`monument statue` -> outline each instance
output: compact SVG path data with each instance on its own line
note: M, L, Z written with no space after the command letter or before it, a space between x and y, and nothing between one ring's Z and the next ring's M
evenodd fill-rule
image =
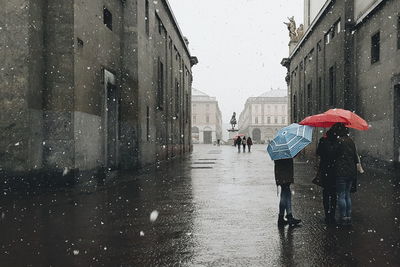
M299 24L301 25L297 28L296 32L297 36L297 40L300 41L301 37L302 38L304 34L304 28L303 24Z
M284 22L285 26L286 25L289 32L289 36L291 41L296 41L297 34L296 31L296 23L294 19L294 16L290 17L288 17L289 22Z
M290 41L293 42L298 42L303 37L304 33L304 26L302 23L297 29L296 27L296 23L293 15L292 17L288 17L289 22L284 22L285 26L286 25L289 32Z
M233 114L231 118L230 123L232 127L232 131L234 129L237 123L236 117L236 113L234 111Z

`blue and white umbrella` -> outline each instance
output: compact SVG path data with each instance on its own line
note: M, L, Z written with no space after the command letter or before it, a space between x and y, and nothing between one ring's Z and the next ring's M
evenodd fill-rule
M267 150L272 160L286 159L295 157L299 152L312 142L313 127L298 124L294 123L278 131L277 135L270 143L267 147Z

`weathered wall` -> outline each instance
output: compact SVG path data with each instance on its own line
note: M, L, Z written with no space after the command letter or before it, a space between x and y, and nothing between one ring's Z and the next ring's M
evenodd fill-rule
M1 60L0 67L0 110L0 169L13 172L27 171L42 167L42 114L41 109L43 77L37 74L43 71L42 51L43 45L43 28L42 13L43 1L31 1L27 0L7 1L0 1L2 7L0 13L0 56Z
M74 149L74 85L74 14L74 0L55 0L53 1L48 1L45 17L46 34L45 35L45 57L46 69L44 74L45 80L44 103L44 129L45 133L44 144L44 153L45 167L53 169L75 168Z
M121 49L122 66L121 67L121 88L122 88L120 96L120 141L120 147L119 151L120 159L120 167L124 169L130 169L138 166L138 150L139 146L138 137L138 105L139 107L138 94L138 48L137 19L138 13L137 1L126 1L123 10L123 21Z
M116 96L108 100L116 103L115 124L111 128L115 130L116 152L112 163L114 168L129 169L167 159L190 149L190 106L191 87L190 56L183 40L165 1L150 1L150 34L145 33L144 1L103 0L99 1L77 0L26 0L2 1L0 37L1 45L0 54L2 61L0 76L0 109L1 151L0 170L28 172L33 169L55 170L70 169L89 170L107 166L107 152L109 148L107 136L111 136L106 128L107 114L107 102L104 73L115 77L115 88ZM157 109L158 58L164 63L164 109ZM103 13L105 6L113 15L112 31L104 25ZM164 33L160 35L156 15L156 11L164 25ZM147 142L147 106L150 110L149 127L150 138Z
M359 150L365 154L388 161L392 161L395 157L395 148L394 139L394 95L395 91L393 81L395 77L400 75L400 51L397 47L397 23L400 7L400 1L388 1L368 19L358 25L355 36L355 47L356 55L355 59L356 69L356 77L357 111L372 125L371 129L365 132L356 131L356 138ZM380 30L380 60L371 65L371 37Z
M122 5L120 0L104 1L75 0L74 9L74 86L74 105L75 117L74 119L75 153L76 160L75 167L81 170L91 169L105 165L106 152L105 147L106 143L105 134L107 128L105 124L105 106L106 100L103 69L105 69L111 72L117 76L117 94L121 94L120 80L121 58L122 12ZM112 30L108 28L103 22L103 10L105 6L112 14ZM78 44L78 38L83 41L83 46ZM115 100L120 102L119 98Z
M184 150L188 151L190 146L190 120L184 112L190 101L184 101L186 93L190 97L191 93L189 89L191 84L190 59L188 54L171 17L168 12L164 1L149 1L149 34L146 33L145 22L145 1L138 1L137 25L138 39L138 81L139 93L138 98L140 103L138 112L140 141L139 148L139 156L142 166L151 163L181 154ZM163 109L157 109L158 63L159 58L164 66L164 104ZM147 108L149 108L149 138L147 138ZM163 27L160 33L156 13L162 22ZM186 74L185 66L188 71Z

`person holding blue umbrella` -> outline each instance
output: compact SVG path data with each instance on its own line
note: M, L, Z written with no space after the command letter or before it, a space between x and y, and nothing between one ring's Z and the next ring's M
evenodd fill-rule
M290 186L294 181L294 175L293 158L303 149L312 142L312 133L313 127L296 124L292 124L279 131L274 139L270 143L267 148L269 154L275 165L274 171L275 173L275 179L277 186L281 186L278 221L278 226L283 226L288 224L292 226L298 225L301 221L301 220L294 218L292 213L291 196L291 191ZM286 220L285 220L285 212L286 214Z

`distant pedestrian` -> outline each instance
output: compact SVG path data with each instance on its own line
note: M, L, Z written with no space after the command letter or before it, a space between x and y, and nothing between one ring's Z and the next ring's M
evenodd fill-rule
M220 139L217 139L217 145L220 146Z
M238 148L238 149L239 154L241 150L241 146L242 140L240 136L238 136L236 140L236 144Z
M249 137L248 136L247 141L248 152L251 152L251 147L253 144L251 137Z
M279 207L278 226L283 226L287 224L294 226L299 224L302 221L294 218L292 214L291 195L291 191L290 186L294 181L294 174L293 159L292 158L288 159L274 160L275 168L274 167L275 174L276 185L281 186L281 190ZM285 220L285 211L287 220Z
M246 137L244 136L242 141L243 151L244 152L246 152L246 148L247 142Z
M316 153L320 158L318 169L318 173L316 179L318 179L317 184L323 187L323 204L325 216L325 222L328 224L335 224L335 214L337 201L336 188L335 164L335 160L331 152L335 149L336 135L333 131L333 129L329 129L325 135L321 137L318 144Z
M343 123L337 123L332 127L334 132L337 136L336 142L337 146L332 152L332 154L335 158L335 164L336 186L340 219L339 223L342 225L351 225L351 211L352 213L351 191L352 185L356 178L357 174L357 163L359 163L359 159L356 151L356 147L353 141L349 136L349 130Z

